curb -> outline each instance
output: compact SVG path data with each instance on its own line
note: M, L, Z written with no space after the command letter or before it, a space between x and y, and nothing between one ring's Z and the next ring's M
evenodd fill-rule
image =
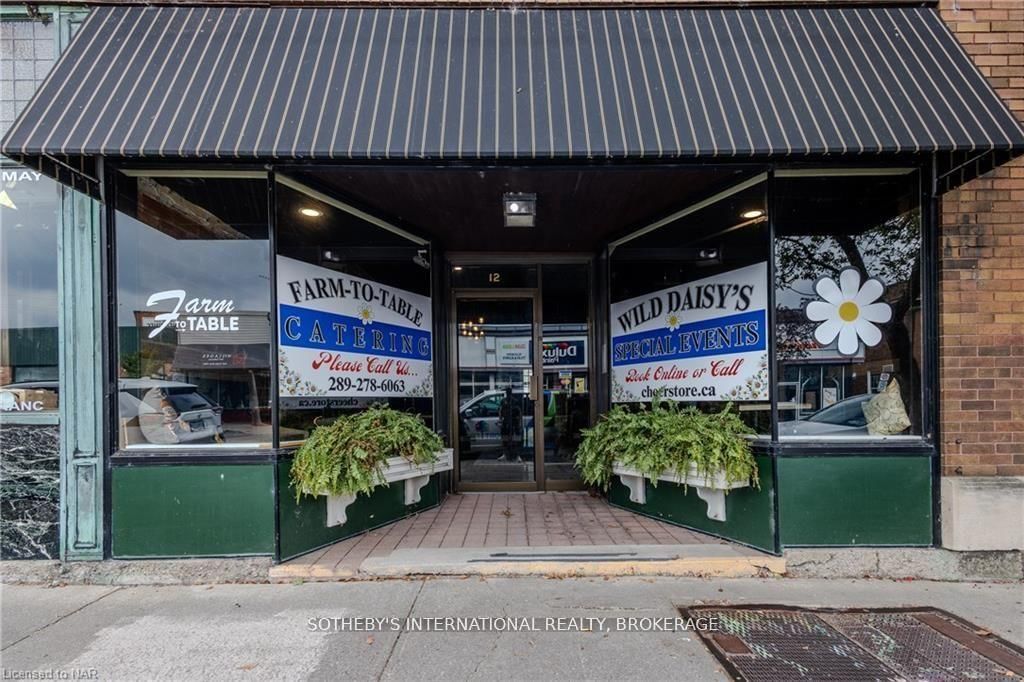
M197 585L231 583L267 583L272 562L271 557L243 557L239 558L85 561L65 563L47 560L0 560L0 581L4 584L44 584L49 585L80 584L125 586L130 585Z
M1016 550L958 552L935 548L834 548L830 549L789 549L782 558L767 555L743 557L668 557L660 561L601 561L543 560L474 562L472 570L466 571L464 558L458 561L435 556L422 558L416 565L388 557L368 559L359 570L300 575L291 571L287 563L274 565L270 557L140 560L113 560L65 563L49 560L0 560L0 583L56 585L77 584L129 586L188 585L314 581L398 579L434 575L542 576L549 577L616 576L765 577L784 578L918 580L953 582L1024 582L1024 552Z
M845 548L825 549L808 548L786 550L784 555L787 561L787 577L804 578L869 578L903 580L925 580L955 582L1012 582L1024 580L1024 552L1018 550L976 551L961 552L938 548Z
M397 549L386 555L366 558L357 567L340 565L332 568L301 563L276 565L269 570L272 582L340 580L365 580L427 576L571 577L668 576L736 578L740 577L765 577L785 574L785 562L783 558L728 546L708 545L626 545L614 546Z

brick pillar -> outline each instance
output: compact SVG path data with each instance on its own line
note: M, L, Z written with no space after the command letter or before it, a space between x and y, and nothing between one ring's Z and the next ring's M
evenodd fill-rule
M1024 476L1024 159L1017 159L945 195L942 204L940 318L940 414L944 476ZM1024 4L1019 0L941 0L940 13L984 75L1020 120L1024 120Z

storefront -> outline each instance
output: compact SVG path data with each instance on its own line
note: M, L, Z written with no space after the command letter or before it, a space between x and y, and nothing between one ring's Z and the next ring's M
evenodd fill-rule
M581 487L573 462L580 434L614 404L642 405L660 397L718 410L731 402L754 431L761 487L740 487L715 503L695 487L614 480L608 499L614 504L772 552L795 546L930 545L937 543L937 200L942 193L1024 151L1024 132L929 7L758 9L375 9L369 8L97 7L3 142L3 153L99 200L101 220L83 216L64 251L66 275L79 286L67 351L80 370L68 374L80 447L68 467L69 558L270 555L282 560L436 505L450 491L557 490ZM455 449L452 470L434 473L415 491L400 480L354 502L334 524L324 498L297 497L287 484L293 448L321 421L376 402L418 413Z

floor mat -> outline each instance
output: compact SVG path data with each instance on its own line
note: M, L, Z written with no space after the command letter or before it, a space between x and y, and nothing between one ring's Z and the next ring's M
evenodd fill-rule
M1024 650L1019 647L949 613L933 608L831 609L809 609L776 605L738 606L698 606L679 609L685 618L717 619L718 631L701 631L703 641L735 680L752 682L786 680L1004 680L1024 677Z

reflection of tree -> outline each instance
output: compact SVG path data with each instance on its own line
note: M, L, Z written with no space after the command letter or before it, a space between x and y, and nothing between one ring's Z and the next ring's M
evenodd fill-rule
M806 293L799 290L823 276L836 277L843 268L852 267L858 270L863 278L872 277L880 279L886 287L884 298L892 307L893 315L891 321L880 326L890 354L896 361L901 392L915 428L919 427L921 371L913 352L913 335L907 324L907 316L920 294L920 212L915 210L887 220L873 229L860 234L794 235L779 235L776 239L776 281L778 291L792 290L807 298L816 297L808 285ZM777 343L781 357L803 357L806 340L813 338L813 325L802 316L780 308Z
M121 327L119 340L118 375L123 378L136 378L162 375L166 363L173 361L174 351L177 346L177 337L175 332L165 331L154 340L140 338L147 330L143 328Z

